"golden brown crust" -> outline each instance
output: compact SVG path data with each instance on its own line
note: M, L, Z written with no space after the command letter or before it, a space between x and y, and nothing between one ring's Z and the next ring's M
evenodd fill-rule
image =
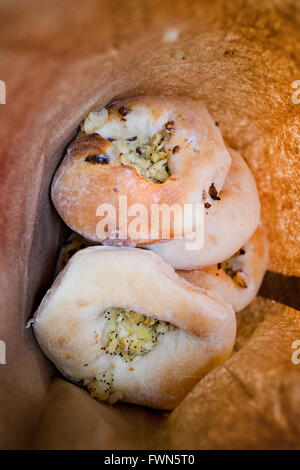
M110 146L110 144L107 140L102 138L100 135L95 133L91 134L87 134L80 132L76 139L70 144L67 150L67 154L69 159L80 160L92 157L98 154L105 154Z
M169 121L174 123L174 131L168 143L169 150L179 147L180 151L172 152L167 163L172 175L162 184L156 184L142 176L133 167L122 165L114 153L113 144L93 134L80 134L71 145L53 180L52 187L52 199L56 208L66 223L74 230L93 241L103 241L97 233L98 216L97 209L100 204L110 204L116 209L117 223L113 230L118 236L117 240L112 239L113 233L109 232L108 238L104 241L108 244L142 245L148 242L153 243L164 238L161 224L157 227L159 238L151 238L151 230L155 229L150 217L152 205L178 204L182 209L185 203L201 203L204 190L207 194L213 182L217 191L221 191L230 163L230 156L224 144L219 130L203 105L199 102L188 98L172 96L168 97L142 97L121 101L109 108L106 124L97 132L105 134L106 139L115 136L114 132L118 132L125 140L140 132L146 135L153 135ZM122 233L118 218L119 214L119 196L127 196L127 208L137 203L143 204L148 212L148 237L133 239L129 236L125 240L121 240ZM93 165L86 161L86 157L103 153L110 155L110 163ZM119 113L119 109L125 105L131 110L125 118ZM174 227L171 223L170 238L174 237Z

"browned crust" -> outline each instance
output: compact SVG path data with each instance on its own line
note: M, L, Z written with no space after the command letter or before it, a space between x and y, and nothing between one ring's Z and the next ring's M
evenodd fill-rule
M107 140L103 138L98 134L87 134L80 132L76 138L70 144L67 150L68 159L81 160L87 157L92 156L99 154L105 154L110 144Z
M51 193L54 205L65 222L74 230L93 241L102 241L95 232L99 218L96 214L99 204L111 204L116 210L117 221L116 232L120 228L118 223L119 209L119 197L125 195L128 207L137 203L143 203L148 213L148 235L153 228L151 224L151 204L166 205L178 204L182 209L185 203L201 202L203 189L207 192L213 183L220 191L223 184L230 164L230 157L220 135L205 108L200 102L184 97L145 96L122 101L109 108L110 117L116 115L120 119L119 110L122 103L127 103L129 108L135 104L141 104L148 109L154 118L170 106L177 117L176 122L180 123L181 133L178 138L181 145L181 153L177 152L177 157L181 162L180 167L162 184L155 184L138 173L135 168L123 165L118 161L111 161L109 165L87 165L85 158L93 154L106 153L111 143L96 134L85 135L81 132L72 143L53 180ZM144 238L119 240L104 240L107 244L142 245L163 240L161 223L158 232L159 238ZM174 226L171 222L170 238L174 238ZM174 147L172 140L177 144L175 133L170 142L170 146ZM189 135L196 143L189 143ZM217 164L213 169L212 160ZM202 178L200 168L204 169Z

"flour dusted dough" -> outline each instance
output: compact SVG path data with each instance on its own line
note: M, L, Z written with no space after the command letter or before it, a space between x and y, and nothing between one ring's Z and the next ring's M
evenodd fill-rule
M247 164L238 152L230 149L232 163L223 188L219 195L220 200L213 200L207 195L207 201L211 206L206 211L204 223L204 246L199 250L186 250L186 238L150 245L146 247L155 251L176 269L188 270L207 266L223 261L233 255L240 247L244 245L253 233L258 225L260 213L260 203L254 178Z
M236 323L234 312L231 306L212 294L189 283L179 276L158 255L149 251L124 247L108 247L98 246L84 249L75 254L56 279L52 287L47 293L34 317L33 327L37 340L46 355L67 378L91 388L93 393L104 381L108 382L109 398L157 408L173 408L188 392L199 379L214 367L229 357L235 337ZM107 320L103 313L116 307L132 310L138 313L171 325L167 332L160 336L155 347L145 354L135 356L132 361L125 361L120 355L108 354L102 349L104 339L103 334Z
M150 219L152 204L168 204L170 207L177 203L182 209L185 204L200 203L212 184L217 192L221 190L228 172L231 159L220 132L204 105L200 102L185 97L171 96L144 96L120 101L98 112L91 112L83 123L81 131L78 136L69 147L52 183L52 199L57 210L68 226L88 239L96 242L103 241L107 244L129 245L134 246L173 238L177 228L176 224L171 224L170 233L164 234L162 225L154 226ZM126 196L128 208L136 203L143 204L149 213L148 230L138 234L125 233L118 220L120 196ZM96 210L100 204L110 204L116 210L117 220L116 226L108 220L108 230L105 236L96 229L99 221Z
M238 312L244 308L255 298L260 286L267 267L268 257L268 246L265 231L260 223L255 232L247 243L231 259L226 262L200 269L187 271L176 271L188 281L195 285L209 290L218 295L233 306L234 310Z

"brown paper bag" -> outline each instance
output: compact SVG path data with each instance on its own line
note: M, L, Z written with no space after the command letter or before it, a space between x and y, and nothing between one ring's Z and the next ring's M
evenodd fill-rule
M83 3L78 0L0 0L1 79L6 85L6 104L0 104L1 213L1 294L0 339L6 348L6 364L0 364L0 448L136 449L145 448L231 449L240 448L300 448L300 366L292 361L292 343L300 338L299 294L299 188L300 108L295 81L300 79L299 49L300 11L296 2L279 1L182 1L128 0L121 2L87 0ZM66 228L55 212L49 197L50 183L66 146L75 134L81 120L90 110L100 108L114 98L144 94L179 94L203 100L218 124L227 143L241 152L254 172L260 193L263 219L268 229L270 245L270 265L259 297L238 316L238 332L234 354L228 361L207 375L172 414L122 404L112 407L96 402L84 391L62 379L43 355L26 324L52 280L54 264L60 246L66 235Z

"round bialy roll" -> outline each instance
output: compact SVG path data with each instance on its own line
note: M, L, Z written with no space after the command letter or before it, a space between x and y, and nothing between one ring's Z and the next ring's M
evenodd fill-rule
M242 246L246 243L257 227L260 215L260 202L254 178L247 164L238 152L230 149L232 161L224 186L217 199L213 199L208 192L205 204L204 233L204 244L200 250L186 250L186 238L149 245L144 247L155 251L176 269L187 270L204 267L221 262L230 257Z
M176 406L201 377L214 367L229 357L233 346L236 330L235 314L231 306L211 293L192 285L179 276L156 254L145 250L122 247L95 246L81 250L73 256L44 298L32 321L35 335L44 353L68 379L86 386L95 397L112 403L118 400L163 409L170 409Z
M52 199L57 210L68 226L90 240L110 244L138 246L143 244L172 239L178 232L182 234L195 228L195 217L190 221L191 227L182 227L176 216L167 231L158 218L157 222L150 216L154 205L171 207L177 205L182 211L185 204L200 204L204 195L211 191L217 192L221 190L230 166L231 159L218 128L203 104L190 98L176 96L154 97L149 96L122 100L98 112L91 112L83 122L80 133L69 147L52 183ZM131 230L119 220L121 196L126 198L128 212L137 210L136 204L142 205L146 215L145 225L138 230ZM100 218L106 211L105 226L99 224ZM112 210L106 214L107 203Z
M260 286L267 268L268 258L268 246L266 234L260 223L257 229L249 240L235 255L221 263L198 270L182 271L178 270L177 273L182 276L189 282L195 285L213 292L232 305L235 311L238 312L247 306L255 298Z

